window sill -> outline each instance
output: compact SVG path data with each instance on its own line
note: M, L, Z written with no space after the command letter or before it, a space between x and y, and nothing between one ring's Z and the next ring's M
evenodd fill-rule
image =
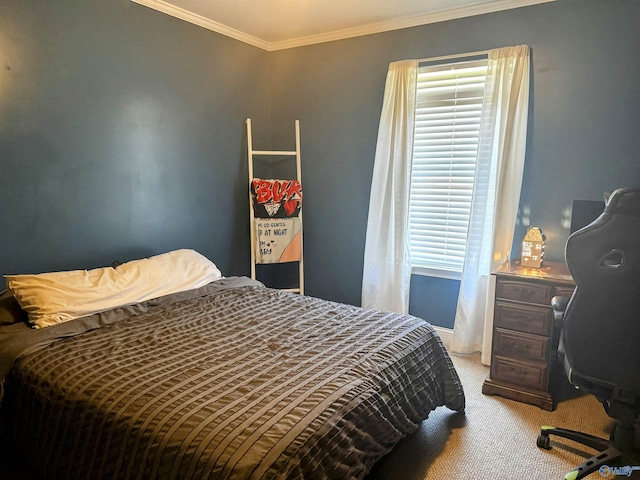
M455 280L461 280L462 273L460 272L441 269L432 268L419 266L412 266L411 271L412 275L419 275L439 278Z

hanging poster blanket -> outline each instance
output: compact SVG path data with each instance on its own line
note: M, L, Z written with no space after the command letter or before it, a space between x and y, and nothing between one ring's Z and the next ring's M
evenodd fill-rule
M255 218L289 218L298 216L302 205L302 187L298 180L254 179L251 184L251 190Z
M272 218L268 219L260 218L255 218L256 236L257 240L256 245L256 263L260 264L273 263L281 263L297 261L301 261L302 244L301 220L297 217L292 218Z

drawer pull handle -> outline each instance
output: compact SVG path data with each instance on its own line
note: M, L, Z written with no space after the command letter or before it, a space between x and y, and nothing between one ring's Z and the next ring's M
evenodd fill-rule
M521 325L527 325L531 323L531 319L529 316L523 315L517 315L515 318L516 322Z
M510 370L515 374L519 376L528 376L530 373L531 372L527 369L522 367L511 367Z
M515 342L512 345L513 349L518 350L528 350L532 348L532 344L528 342L523 343Z
M530 296L534 294L535 292L534 290L527 288L521 287L517 287L514 289L519 295L524 296Z

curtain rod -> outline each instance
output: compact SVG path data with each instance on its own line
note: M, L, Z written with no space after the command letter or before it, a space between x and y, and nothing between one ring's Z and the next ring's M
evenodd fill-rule
M471 52L462 54L457 54L435 57L419 59L416 61L419 63L430 62L460 58L467 57L471 57L483 55L488 55L490 50L486 50L482 51Z

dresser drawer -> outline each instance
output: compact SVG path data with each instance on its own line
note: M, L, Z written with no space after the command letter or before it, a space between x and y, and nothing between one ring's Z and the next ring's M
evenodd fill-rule
M495 326L527 333L532 333L540 335L549 335L550 331L552 312L551 308L529 306L497 301L495 307Z
M556 286L554 295L568 297L566 298L570 298L573 293L574 289L574 287L557 287Z
M548 367L546 364L533 364L522 362L507 358L502 357L495 355L492 361L491 368L491 378L511 384L515 384L536 390L547 390Z
M543 305L550 305L554 290L553 286L544 284L529 283L518 281L498 279L496 287L496 297L501 299L532 303Z
M500 328L496 328L494 336L494 350L495 354L520 359L526 359L542 361L546 361L549 342L549 338L536 335L526 334Z

